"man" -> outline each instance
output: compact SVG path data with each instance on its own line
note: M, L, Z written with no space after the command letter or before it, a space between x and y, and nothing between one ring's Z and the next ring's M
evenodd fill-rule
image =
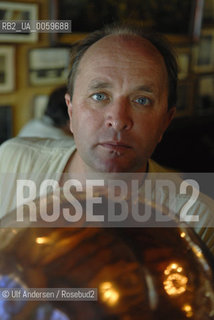
M70 118L70 128L74 137L75 145L71 142L62 145L52 141L13 140L2 146L0 154L0 164L4 173L15 172L14 181L18 173L32 176L39 185L45 177L53 177L57 172L61 187L65 181L62 173L75 173L87 178L88 174L92 174L97 177L105 173L133 173L162 172L166 170L150 160L151 155L155 148L162 138L175 113L177 77L177 66L173 53L164 40L156 36L144 35L141 29L122 27L108 27L89 36L80 46L75 57L69 79L66 101ZM214 236L210 229L205 228L209 222L213 223L213 216L205 197L191 209L197 211L200 219L195 228L213 251L214 245ZM16 206L15 202L5 196L4 201L4 214ZM189 198L190 197L179 197L177 212L182 208ZM15 194L14 184L10 183L9 194ZM163 201L167 200L165 195Z
M168 73L162 56L148 40L130 34L125 36L115 34L100 39L87 49L79 62L75 76L75 83L72 94L72 101L68 93L66 97L71 122L71 130L74 134L77 150L71 163L71 170L85 171L124 172L145 172L148 161L156 145L161 139L175 112L175 106L168 106L169 82ZM84 123L84 130L81 129Z

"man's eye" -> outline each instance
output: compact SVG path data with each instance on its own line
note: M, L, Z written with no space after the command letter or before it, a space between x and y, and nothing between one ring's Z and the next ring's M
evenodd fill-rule
M145 97L141 97L134 100L134 101L139 104L142 105L147 105L151 104L151 100L149 98Z
M107 96L103 93L96 93L91 96L93 100L98 101L102 101L107 99Z

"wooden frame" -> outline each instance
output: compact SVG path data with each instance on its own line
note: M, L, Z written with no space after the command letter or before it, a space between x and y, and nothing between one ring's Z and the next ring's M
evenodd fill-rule
M0 46L0 93L6 93L11 92L14 90L15 84L15 63L14 59L15 51L14 47L10 46Z
M3 20L9 23L14 22L12 21L29 20L38 20L38 4L28 3L11 2L1 1L0 4L0 14L1 20ZM36 42L38 38L38 33L34 32L18 33L14 31L11 31L14 33L6 33L2 30L0 34L0 41L3 42Z

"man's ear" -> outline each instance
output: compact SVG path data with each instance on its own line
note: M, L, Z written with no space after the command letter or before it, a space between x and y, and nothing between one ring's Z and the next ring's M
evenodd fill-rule
M163 135L166 130L170 124L174 117L176 112L176 107L171 107L173 108L170 108L167 112L166 118L165 118L163 126L162 134L161 134L158 142L161 142Z
M70 95L67 93L65 95L65 100L68 110L68 112L70 120L70 128L71 132L73 132L72 129L72 104Z

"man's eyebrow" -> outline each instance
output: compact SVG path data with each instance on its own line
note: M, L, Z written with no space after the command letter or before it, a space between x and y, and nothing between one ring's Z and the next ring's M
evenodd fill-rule
M143 91L151 93L155 93L153 92L155 91L153 85L141 85L135 88L136 91Z
M90 90L96 90L112 88L114 86L109 82L104 81L97 79L95 80L93 80L89 83L88 88ZM135 91L141 91L151 93L155 93L154 86L151 84L144 84L133 88L132 90Z
M90 90L99 89L112 88L112 84L111 83L99 80L94 80L90 82L88 86L89 91Z

